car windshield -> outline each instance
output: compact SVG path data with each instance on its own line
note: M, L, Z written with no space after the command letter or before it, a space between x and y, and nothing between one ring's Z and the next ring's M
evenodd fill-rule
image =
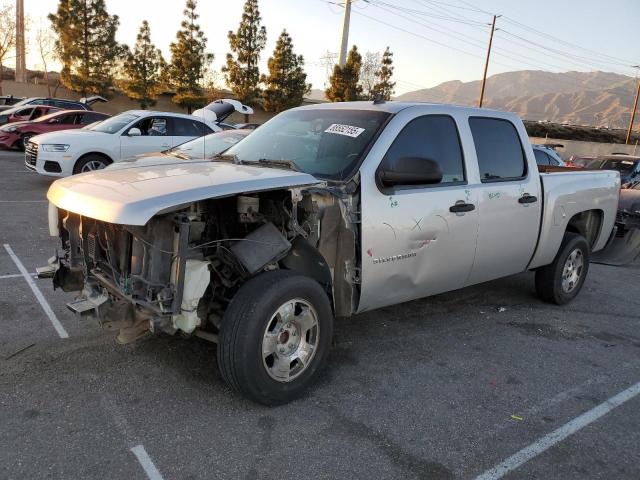
M623 174L631 173L633 171L637 161L630 160L618 159L610 159L603 161L599 168L606 170L616 170Z
M102 121L98 124L91 128L90 130L98 132L113 134L119 131L133 121L140 117L133 114L127 113L123 113Z
M323 109L292 110L281 113L256 130L244 140L226 151L225 155L234 156L239 162L262 162L264 165L291 162L300 170L318 177L333 180L343 180L349 177L352 171L358 164L364 152L389 115L385 112L365 110Z
M191 140L169 150L168 153L177 157L190 160L193 159L199 159L210 158L226 150L237 143L246 136L248 132L228 130L211 134Z

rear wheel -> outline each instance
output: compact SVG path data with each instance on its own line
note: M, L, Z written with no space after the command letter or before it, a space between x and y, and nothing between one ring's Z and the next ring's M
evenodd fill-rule
M262 274L248 281L236 294L225 313L220 332L217 354L219 367L224 380L235 389L253 401L267 405L283 404L297 398L311 386L326 360L332 336L333 315L327 294L317 282L305 276L297 275L285 270L279 270Z
M102 169L109 165L111 162L104 157L100 155L94 154L90 154L81 158L76 164L74 168L74 174L84 173L96 170Z
M536 270L535 283L537 293L544 301L560 305L568 303L578 294L582 287L588 273L590 257L590 248L585 238L579 234L567 232L556 257L551 264Z

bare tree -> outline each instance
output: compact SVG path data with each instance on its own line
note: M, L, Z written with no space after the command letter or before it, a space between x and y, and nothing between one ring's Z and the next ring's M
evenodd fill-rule
M377 80L377 74L381 66L381 55L377 52L366 52L363 56L360 74L360 84L363 90L363 96L367 99L373 99L373 88Z
M16 22L15 9L12 4L5 4L0 6L0 94L2 94L3 65L8 53L15 48L16 36Z
M48 96L52 98L51 86L48 71L48 63L57 59L57 52L55 44L55 35L51 29L44 27L40 27L36 33L36 47L43 66L44 76L44 80L47 86Z

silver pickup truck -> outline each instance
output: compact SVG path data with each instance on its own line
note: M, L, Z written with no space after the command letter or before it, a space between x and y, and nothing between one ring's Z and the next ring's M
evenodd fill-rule
M54 182L48 193L50 233L62 241L62 249L49 263L55 287L81 293L69 307L79 314L95 317L124 344L150 332L193 334L217 343L217 361L224 379L245 396L270 406L297 398L315 379L328 354L335 317L347 316L531 270L535 271L535 287L542 300L564 305L579 293L588 271L590 254L606 246L614 225L619 188L619 173L610 171L552 171L540 173L524 127L518 116L504 112L434 104L359 102L302 107L281 113L221 155L199 161L176 158L176 162L86 173Z

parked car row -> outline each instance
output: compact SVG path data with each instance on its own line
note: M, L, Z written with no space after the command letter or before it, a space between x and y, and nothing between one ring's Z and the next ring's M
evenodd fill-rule
M113 163L147 153L168 150L196 138L202 137L223 130L220 124L234 112L247 113L253 112L250 108L234 100L223 99L213 102L203 109L198 110L191 115L169 112L160 112L145 110L130 110L85 128L52 128L48 119L38 123L41 128L51 128L46 133L28 138L28 143L21 141L25 146L25 165L29 169L45 176L62 177L104 168ZM72 112L82 118L74 120L73 125L82 126L80 122L87 124L97 121L95 117L90 116L96 112L87 112L83 115L78 112ZM13 137L9 137L6 143L19 141ZM33 129L32 125L24 125L20 129ZM0 142L5 134L0 128ZM17 132L6 132L7 136L16 133Z

